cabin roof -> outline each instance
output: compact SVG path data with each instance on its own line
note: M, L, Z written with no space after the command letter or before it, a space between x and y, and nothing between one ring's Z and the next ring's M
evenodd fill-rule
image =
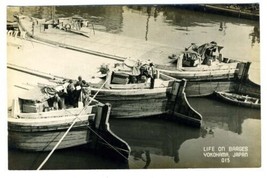
M44 88L40 87L36 86L38 87L34 87L34 88L27 91L20 96L19 97L20 99L29 100L35 101L37 102L41 102L45 101L50 98L54 96L44 92Z
M78 15L74 15L70 17L73 19L84 19L84 18Z

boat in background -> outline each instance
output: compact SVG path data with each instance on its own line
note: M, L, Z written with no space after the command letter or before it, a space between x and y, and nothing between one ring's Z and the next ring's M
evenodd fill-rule
M229 58L223 56L221 52L224 46L219 46L216 42L212 41L213 42L203 44L198 47L194 42L187 48L183 51L178 54L173 54L169 56L170 61L165 64L156 64L155 67L162 72L166 74L175 78L184 78L190 81L207 81L227 79L228 80L239 79L243 76L248 74L244 73L244 69L249 67L246 62L241 61ZM248 69L246 70L248 73Z
M186 9L194 11L199 11L207 13L218 14L231 17L247 19L252 20L259 20L259 3L251 3L245 4L247 3L237 4L230 4L226 3L228 4L204 4L184 5L177 5L175 6L182 9Z
M203 5L199 5L202 10L206 12L217 13L218 13L231 16L234 17L249 19L254 20L259 20L259 4L229 4L225 5L221 4L201 4Z
M82 98L83 92L77 93L79 96L79 107L74 107L63 100L64 96L62 94L64 86L60 85L43 86L39 85L37 86L29 86L24 90L28 90L24 94L13 100L12 106L9 110L8 123L8 143L9 147L19 149L30 151L50 151L54 149L63 149L87 144L95 150L107 150L112 151L117 158L123 160L129 156L130 148L127 143L113 133L109 127L109 119L111 107L109 104L103 104L91 97L88 105L82 106L80 98Z
M241 93L250 95L253 94L259 96L260 94L260 85L256 84L249 80L249 69L252 62L245 62L225 57L222 55L221 51L223 47L218 45L215 41L198 46L193 43L187 48L183 51L178 54L174 54L168 57L172 60L165 65L155 64L155 66L159 71L175 78L184 78L188 80L186 91L188 97L195 97L212 95L214 91L226 91L236 93Z
M238 94L234 93L220 92L214 92L216 97L221 100L225 102L240 106L247 107L251 108L260 109L261 105L261 103L260 98L253 97L246 95Z

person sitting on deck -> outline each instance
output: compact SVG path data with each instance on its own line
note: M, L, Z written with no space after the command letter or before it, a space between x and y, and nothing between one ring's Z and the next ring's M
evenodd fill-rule
M148 66L149 65L145 64L141 66L140 69L140 75L142 76L143 75L147 77L149 76L148 73Z
M55 110L59 110L63 109L63 101L62 100L57 93L56 93L54 97L54 100L53 107Z
M129 82L131 84L138 83L138 81L136 77L134 76L130 76L129 79L130 77Z

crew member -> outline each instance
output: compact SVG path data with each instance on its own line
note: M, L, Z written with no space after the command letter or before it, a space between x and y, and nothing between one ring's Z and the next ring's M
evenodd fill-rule
M154 88L155 74L154 64L152 63L150 63L148 69L148 74L151 80L150 79L151 82L150 89L153 89Z
M66 103L70 104L68 105L73 105L74 103L74 94L75 88L74 84L72 80L70 80L68 85L67 88L67 92Z
M91 90L89 84L87 83L83 80L82 94L82 98L83 106L87 106L89 104L90 100Z
M63 107L63 103L61 99L58 94L55 94L54 99L54 101L53 106L55 110L59 110L57 109L61 110Z
M78 76L78 80L75 85L75 87L78 86L82 87L82 83L83 85L82 81L82 77L80 76Z

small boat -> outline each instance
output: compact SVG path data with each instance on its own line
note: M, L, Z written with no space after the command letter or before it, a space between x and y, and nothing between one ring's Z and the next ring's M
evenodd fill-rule
M247 107L251 108L260 109L261 105L260 100L260 98L253 97L246 95L238 94L234 93L220 92L215 92L215 95L220 99L226 102L231 103L235 105Z
M223 56L221 52L223 46L219 46L216 42L212 41L213 42L203 44L198 47L194 42L187 48L183 51L178 54L173 54L169 56L170 61L165 64L156 64L155 67L164 73L175 78L184 78L190 81L206 81L227 79L228 80L239 78L239 79L247 75L248 70L249 66L247 62L243 62L238 60L228 58Z
M212 4L204 4L198 6L202 7L205 12L218 13L235 17L249 19L255 20L259 20L259 4L252 4L246 5L245 3L242 7L242 5L231 4L227 5L217 4L210 5Z
M81 31L82 26L88 26L89 21L79 16L75 15L71 17L57 18L56 23L54 19L53 22L52 20L54 27L58 28L62 30L80 35L82 35L89 38L89 34L87 32Z
M78 107L74 107L69 103L65 102L62 95L64 86L60 85L47 86L39 85L37 86L29 86L24 94L14 99L11 108L9 108L8 125L8 137L9 147L19 149L30 151L50 151L54 149L63 149L87 144L98 150L113 150L116 154L119 153L127 158L130 152L130 148L127 143L114 134L109 127L109 119L111 107L109 104L103 104L91 97L88 105L83 106L80 99L82 98L83 92L77 93L78 98L77 102L79 102Z
M192 108L187 100L186 95L184 91L186 86L186 80L178 80L159 72L155 72L153 81L151 78L144 76L142 71L137 67L133 61L128 61L130 62L116 63L114 68L105 66L104 68L100 69L102 78L98 78L98 80L94 82L93 81L89 82L91 89L93 95L98 92L96 99L104 103L109 102L112 106L111 117L118 118L137 118L165 114L173 114L177 116L182 120L186 120L200 124L202 118L200 114ZM102 85L104 88L99 89ZM103 79L103 75L107 75Z

